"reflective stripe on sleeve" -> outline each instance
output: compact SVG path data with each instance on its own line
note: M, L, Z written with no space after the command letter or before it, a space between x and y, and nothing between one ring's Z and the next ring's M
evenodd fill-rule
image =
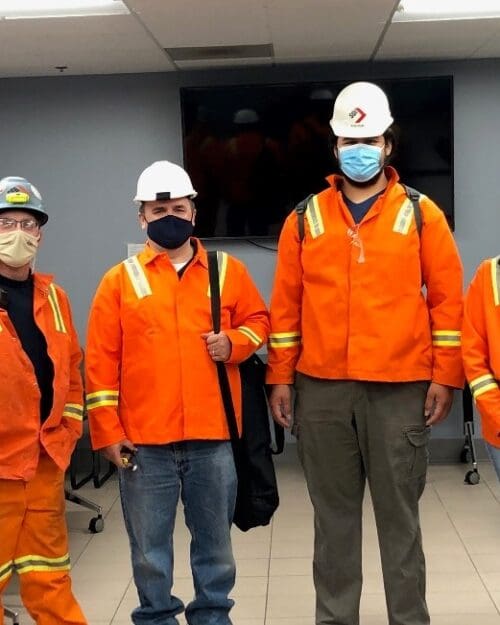
M452 330L442 330L438 331L432 331L432 342L433 346L448 347L461 347L461 332Z
M493 293L494 301L496 307L500 305L500 258L498 256L490 260L491 266L491 277Z
M470 382L469 385L474 399L476 399L483 394L490 390L499 388L496 379L490 374L486 374L475 379Z
M52 309L54 317L55 327L58 332L67 333L60 307L56 289L54 284L49 284L48 299Z
M321 211L318 200L315 194L308 203L305 215L309 223L310 233L313 239L316 238L324 233L324 226Z
M117 407L118 405L119 392L114 390L104 390L100 391L91 393L86 395L86 401L87 409L90 410L106 406Z
M255 332L249 328L245 326L241 326L236 329L243 334L253 342L257 346L261 345L263 341L260 338Z
M11 560L3 564L0 564L0 582L6 579L11 576L14 570L14 565L12 560Z
M138 298L141 299L152 294L152 291L143 268L136 255L128 258L123 262L128 274L131 283Z
M56 558L50 558L43 556L30 554L14 560L14 568L18 574L24 574L30 572L46 572L68 570L70 569L70 557L68 553L63 556Z
M69 403L64 406L63 415L65 417L71 418L79 421L83 421L83 405L79 404L73 404Z
M277 348L281 348L294 347L299 345L301 341L301 332L290 332L288 333L274 333L270 334L269 339L269 343L270 347Z

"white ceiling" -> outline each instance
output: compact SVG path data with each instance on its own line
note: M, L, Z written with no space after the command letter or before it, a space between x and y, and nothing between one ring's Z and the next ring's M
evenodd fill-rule
M295 62L442 59L473 59L500 56L500 19L410 23L390 22L399 0L124 0L132 14L115 16L26 20L0 20L0 77L21 76L45 76L59 73L55 66L67 66L66 74L98 74L171 71L198 68L290 63ZM252 59L210 58L174 62L164 48L237 46L272 44L274 53L273 57Z

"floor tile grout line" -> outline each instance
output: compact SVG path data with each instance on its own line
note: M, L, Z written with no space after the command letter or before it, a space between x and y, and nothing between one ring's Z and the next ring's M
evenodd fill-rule
M114 621L122 603L124 601L126 594L127 594L130 587L133 582L133 577L131 577L125 589L117 606L109 623L109 625L113 625L113 621Z
M272 547L274 531L274 517L271 521L270 535L267 570L267 578L265 599L264 612L264 619L263 624L266 625L268 619L267 618L269 599L270 575L271 563L272 551Z
M433 483L431 485L452 526L470 561L480 580L483 587L495 608L496 612L500 615L500 610L492 596L492 595L485 583L473 559L472 554L470 554L468 549L465 543L446 506L439 493Z

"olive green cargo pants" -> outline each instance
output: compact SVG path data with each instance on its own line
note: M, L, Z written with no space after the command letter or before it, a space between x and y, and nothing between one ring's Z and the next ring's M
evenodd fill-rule
M422 547L418 502L424 490L428 459L427 445L430 429L425 426L424 407L428 382L382 383L322 380L297 373L294 431L298 440L298 450L314 509L315 521L315 540L313 570L316 593L316 625L359 625L359 609L362 581L362 504L366 478L369 484L374 510L380 549L389 625L428 625L430 621L425 599L425 562Z

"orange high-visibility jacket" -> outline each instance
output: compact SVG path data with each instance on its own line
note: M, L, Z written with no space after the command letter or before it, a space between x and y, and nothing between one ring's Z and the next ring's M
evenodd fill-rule
M305 214L305 239L300 243L296 212L288 216L280 237L277 266L271 302L271 327L267 381L271 384L293 384L295 371L318 378L394 382L428 380L455 387L463 386L460 341L462 310L462 267L457 249L443 212L426 196L419 198L423 227L419 238L412 207L394 169L387 167L388 186L360 223L356 225L339 189L342 180L339 176L329 177L330 187L314 197Z
M463 340L462 349L465 373L482 419L482 430L484 439L496 447L500 447L500 390L499 386L500 374L500 256L483 262L478 269L470 285L466 295L462 334Z
M98 288L90 312L86 358L87 406L89 414L93 446L100 449L127 438L137 444L163 444L192 439L221 440L229 438L215 365L208 353L202 334L212 331L207 254L199 241L194 240L197 251L180 280L166 253L157 253L148 245L138 254L117 265L107 272ZM219 251L219 267L221 290L221 328L232 342L232 351L227 367L237 419L241 414L241 395L238 365L268 340L269 322L265 305L243 263Z
M37 468L41 445L61 469L66 470L76 441L82 433L83 391L80 371L81 351L73 324L69 301L63 290L53 283L52 276L34 273L34 320L46 339L49 356L54 366L54 396L52 410L46 421L42 425L40 419L40 392L32 363L22 347L14 327L5 310L0 310L0 479L29 480L33 478Z

